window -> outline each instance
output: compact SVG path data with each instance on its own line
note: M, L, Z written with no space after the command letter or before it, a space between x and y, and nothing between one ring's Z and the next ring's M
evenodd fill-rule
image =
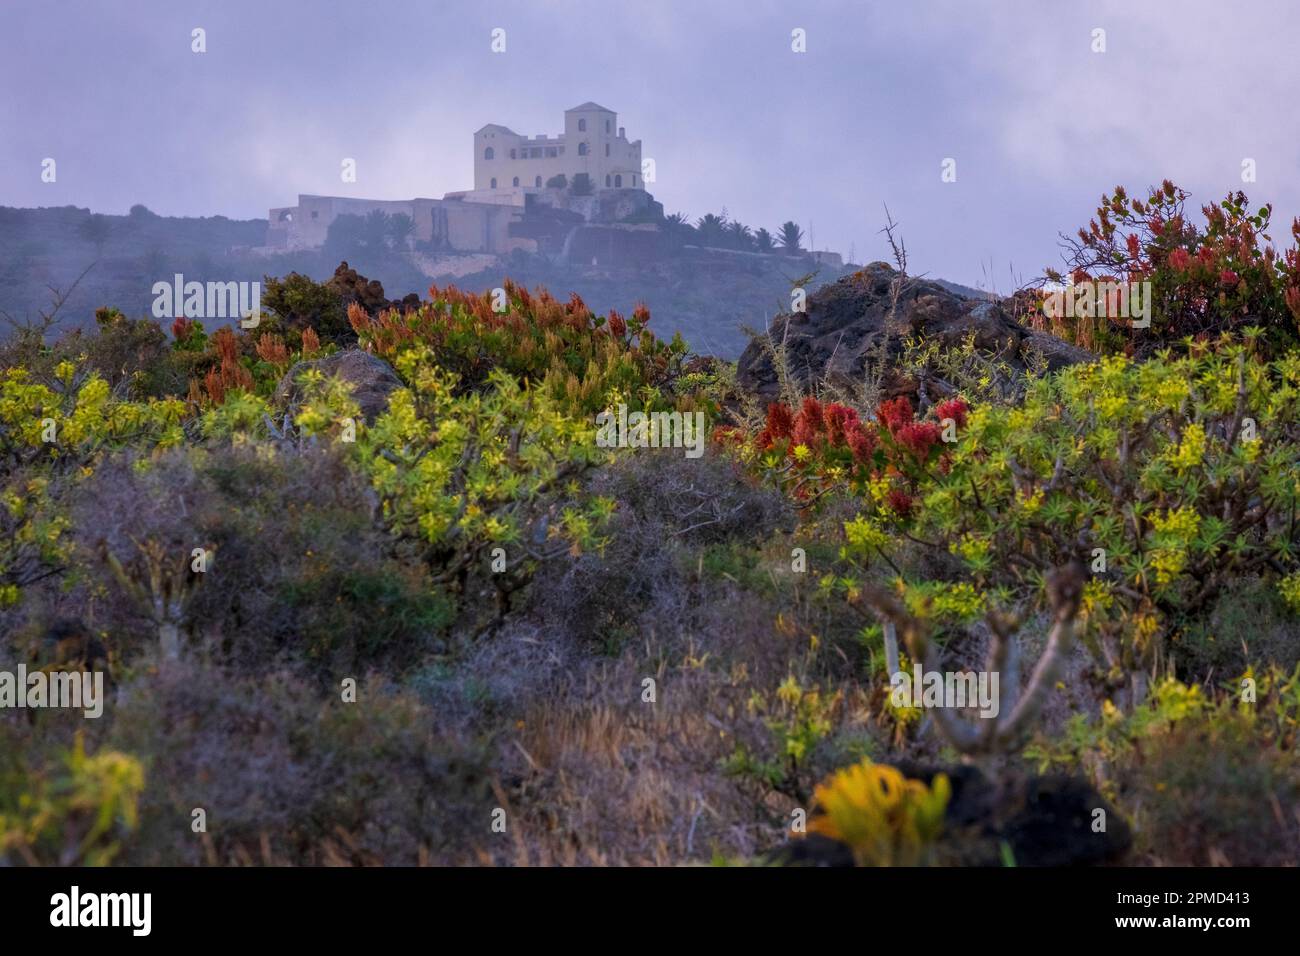
M516 158L516 150L511 148L510 153L510 157L512 160Z
M490 179L490 188L495 189L497 188L497 180L495 177Z
M542 150L540 147L531 149L529 154L531 158L542 158Z
M608 189L611 185L611 176L607 174L605 178L605 185Z
M581 132L585 132L587 128L585 118L580 118L578 122L578 130Z
M535 181L535 187L542 187L543 181L541 176L536 176Z
M520 187L520 181L519 177L514 177L512 183L513 187Z
M555 158L557 155L557 149L554 147L548 147L546 150L546 156L549 158Z
M583 156L587 155L587 144L584 142L578 144L578 155Z
M637 186L637 178L636 174L633 174L632 179L632 185L635 189Z
M313 210L310 217L314 220L319 218L319 211Z
M605 146L605 156L608 157L610 156L610 144L606 143Z
M611 132L611 121L607 119L605 122L605 131L607 134Z
M564 155L565 150L563 146L562 146L558 148L559 155Z
M622 188L622 179L621 175L615 175L614 180L615 188Z
M484 153L484 160L492 160L494 157L494 152L493 148L489 146L485 148Z

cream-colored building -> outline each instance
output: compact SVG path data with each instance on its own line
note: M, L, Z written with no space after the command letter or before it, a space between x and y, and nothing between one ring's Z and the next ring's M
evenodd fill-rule
M565 112L564 132L556 136L523 136L499 124L488 124L475 133L474 200L495 201L522 205L524 193L544 188L552 178L562 174L570 185L577 174L587 173L594 191L605 189L644 189L641 171L641 140L628 141L624 128L617 126L617 113L592 102L586 102Z
M508 253L516 249L534 249L534 240L516 237L512 228L524 215L528 195L546 192L540 203L574 209L589 220L629 215L644 210L653 199L645 192L641 172L641 141L628 142L624 130L616 125L617 114L590 101L565 112L565 132L555 137L524 137L497 123L485 126L474 135L475 163L474 189L447 193L440 199L381 200L350 197L300 195L296 206L270 209L266 248L273 251L321 248L331 225L342 214L364 216L372 212L409 215L414 226L409 241L430 243L436 249L458 252ZM547 186L547 182L562 173L569 186L579 172L591 177L592 196L576 196Z
M512 240L509 226L521 217L523 210L509 205L444 199L378 200L344 197L300 195L296 206L270 209L267 248L278 250L319 249L325 242L331 224L342 214L365 216L377 210L389 216L401 214L411 217L413 228L408 240L414 242L431 242L435 247L452 252L479 252L507 253L516 248L531 248L532 242Z

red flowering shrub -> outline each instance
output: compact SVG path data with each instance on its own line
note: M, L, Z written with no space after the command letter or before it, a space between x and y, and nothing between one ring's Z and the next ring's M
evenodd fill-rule
M201 352L207 347L208 337L201 322L184 317L177 317L173 323L171 328L175 342L173 348L180 351Z
M301 338L302 352L303 356L309 358L317 354L321 349L321 342L315 331L309 326L302 331Z
M410 348L429 348L434 364L457 374L462 391L480 389L493 369L501 369L522 381L538 383L550 394L586 412L601 410L614 392L627 398L668 383L679 370L687 348L678 335L668 342L657 339L647 327L651 313L640 304L629 319L612 309L607 317L595 314L576 293L563 303L541 288L535 293L508 280L504 284L505 302L494 302L493 293L473 294L453 287L430 287L430 301L415 309L391 309L372 316L354 303L347 312L362 348L394 364L401 353Z
M852 493L869 491L880 504L903 518L910 514L917 492L935 467L946 473L946 457L942 450L946 432L951 441L965 424L970 406L958 397L935 406L933 419L918 418L906 396L885 401L878 407L875 420L863 421L856 410L837 403L823 403L809 396L796 413L783 403L770 404L764 428L750 441L736 428L714 436L724 443L737 445L759 463L763 471L797 500L809 506L828 493L842 487Z
M953 420L958 428L964 427L966 423L969 407L962 398L954 398L938 404L935 408L935 415L941 423L949 419Z
M271 333L265 333L257 340L256 353L261 359L279 369L287 368L290 354L282 338Z
M223 404L230 393L240 391L265 396L270 395L285 372L297 361L326 353L318 336L311 327L300 329L286 328L275 320L264 322L253 331L222 326L209 337L200 322L181 317L173 321L172 330L175 340L173 348L177 354L190 353L193 372L189 380L187 400L200 408Z
M1150 283L1150 328L1134 327L1129 313L1120 316L1116 292L1098 291L1097 315L1048 315L1045 289L1029 296L1027 321L1033 326L1097 351L1145 356L1185 337L1205 338L1258 326L1276 347L1293 344L1300 324L1300 251L1295 246L1280 253L1268 233L1272 208L1268 203L1252 214L1244 192L1232 193L1218 205L1203 205L1204 227L1191 222L1183 207L1189 194L1166 180L1143 200L1129 197L1122 186L1103 198L1094 218L1069 241L1065 270L1076 287L1085 283ZM1056 284L1065 281L1062 273L1049 268L1044 278ZM1299 218L1290 229L1300 243Z
M241 363L239 343L230 327L221 327L211 338L211 344L215 350L217 359L215 364L208 370L201 383L197 380L191 380L189 399L197 404L208 404L219 405L223 403L228 392L236 390L251 391L255 385L251 372Z

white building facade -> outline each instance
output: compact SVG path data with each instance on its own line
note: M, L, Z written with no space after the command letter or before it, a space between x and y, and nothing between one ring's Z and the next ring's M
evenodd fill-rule
M587 173L594 192L606 189L645 189L641 171L641 140L629 141L623 128L618 126L615 112L591 101L566 111L564 132L556 136L524 136L498 124L490 124L475 132L474 199L523 204L523 193L545 188L558 176L563 175L569 186L578 173Z

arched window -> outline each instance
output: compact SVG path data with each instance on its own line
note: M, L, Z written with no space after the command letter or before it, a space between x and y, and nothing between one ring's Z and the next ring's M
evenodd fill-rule
M588 151L586 142L583 142L578 144L578 155L583 156L587 155Z
M494 157L494 148L490 146L485 148L484 153L484 160L492 160Z
M632 179L632 184L635 189L637 186L637 178L636 174L633 174Z
M606 157L610 156L610 144L606 143L605 146L605 155Z
M605 178L605 185L608 189L611 185L611 176L607 174Z
M614 182L615 188L622 188L622 179L621 175L615 175Z
M587 128L585 118L580 118L578 122L578 130L581 132L585 132Z
M513 187L520 187L520 181L519 177L514 177L512 183Z
M495 189L497 188L497 180L495 177L490 180L490 188Z
M611 132L611 121L606 118L605 125L605 130L607 134Z
M537 176L535 179L535 187L542 187L543 181L541 176Z

